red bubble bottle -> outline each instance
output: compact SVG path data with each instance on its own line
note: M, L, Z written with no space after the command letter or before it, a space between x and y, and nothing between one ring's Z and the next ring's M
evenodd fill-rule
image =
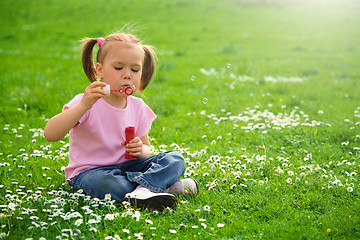
M135 127L131 126L130 127L126 127L125 129L125 133L126 137L125 144L128 144L131 140L135 138ZM137 159L133 156L132 156L127 152L125 152L125 159L128 160L134 160Z

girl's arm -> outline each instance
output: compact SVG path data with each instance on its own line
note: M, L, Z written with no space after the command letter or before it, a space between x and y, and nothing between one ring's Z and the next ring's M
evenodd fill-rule
M87 87L81 100L79 103L57 115L50 119L47 123L44 130L44 136L47 140L52 142L60 140L68 133L70 129L76 125L81 118L92 106L97 100L104 96L105 96L105 92L97 87L102 86L106 86L106 84L101 82L93 82Z
M55 116L48 121L45 127L44 132L44 137L49 141L54 142L60 140L65 137L65 136L69 131L72 127L74 127L85 113L86 113L87 109L86 109L82 106L83 105L79 103Z
M130 155L136 157L136 159L143 159L149 157L151 153L150 144L149 140L148 135L146 135L142 137L141 138L137 137L130 141L130 143L126 145L126 151L129 152ZM125 140L122 144L124 145L125 144Z

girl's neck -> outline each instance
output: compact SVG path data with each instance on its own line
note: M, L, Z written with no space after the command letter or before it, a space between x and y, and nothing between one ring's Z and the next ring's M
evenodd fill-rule
M105 99L103 100L112 106L120 109L125 109L127 105L127 97L120 97L110 96L106 96L102 98Z

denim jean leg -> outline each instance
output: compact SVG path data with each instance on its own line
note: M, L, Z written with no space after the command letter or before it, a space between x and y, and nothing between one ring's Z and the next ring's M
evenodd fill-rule
M91 196L96 198L103 199L106 194L111 194L112 198L117 201L121 201L125 196L125 194L133 191L139 184L129 181L122 173L118 165L113 165L109 166L95 168L87 170L81 173L71 180L68 185L72 186L75 190L83 189L84 193Z
M173 151L169 151L162 153L158 154L145 159L132 161L133 162L129 164L134 164L138 167L129 166L125 166L128 170L124 172L129 181L135 182L155 192L165 192L167 188L171 186L184 174L185 170L185 163L184 159L180 153ZM143 170L139 167L139 166L143 165ZM136 170L134 169L139 168Z

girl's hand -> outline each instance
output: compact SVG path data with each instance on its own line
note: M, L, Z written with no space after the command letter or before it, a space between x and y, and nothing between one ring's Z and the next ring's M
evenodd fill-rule
M84 106L87 110L91 108L95 102L106 95L105 92L99 87L105 87L107 83L96 81L94 82L93 82L85 89L84 94L80 102L81 105Z
M137 157L141 156L143 148L143 144L144 145L142 141L139 137L135 137L135 138L131 140L127 145L126 143L126 152L127 152L132 156L137 158ZM125 141L121 143L123 144L121 145L125 145Z

